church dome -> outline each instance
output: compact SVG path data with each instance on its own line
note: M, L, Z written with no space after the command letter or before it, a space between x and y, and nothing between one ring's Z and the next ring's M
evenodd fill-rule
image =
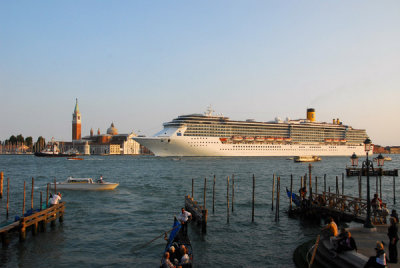
M110 127L110 128L107 129L107 134L112 135L116 135L118 134L118 130L115 128L113 122Z

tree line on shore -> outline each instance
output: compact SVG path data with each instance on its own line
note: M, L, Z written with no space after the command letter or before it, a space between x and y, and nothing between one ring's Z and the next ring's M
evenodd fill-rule
M24 138L22 134L18 134L20 135L14 135L10 136L10 138L3 141L0 141L0 153L17 153L36 152L40 151L44 149L46 144L45 138L41 136L39 136L36 142L33 142L33 138L30 136Z

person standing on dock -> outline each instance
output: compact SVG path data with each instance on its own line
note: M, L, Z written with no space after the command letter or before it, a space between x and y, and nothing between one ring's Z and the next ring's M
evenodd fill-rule
M182 226L182 231L185 237L187 234L187 223L190 218L191 220L192 215L191 213L185 210L186 209L182 207L181 209L181 213L179 214L178 219L180 222Z
M397 222L396 218L392 217L390 219L390 225L388 229L389 245L389 262L392 263L396 263L398 262L397 245L398 239L399 241L398 232Z

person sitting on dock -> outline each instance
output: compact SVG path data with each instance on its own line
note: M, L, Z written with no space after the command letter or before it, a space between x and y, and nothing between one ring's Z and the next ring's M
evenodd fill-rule
M52 195L54 196L50 199L49 203L50 201L50 206L52 206L60 203L58 202L60 201L62 196L60 192L57 192L59 193Z
M168 251L166 252L165 252L161 267L164 268L175 268L175 266L170 260L170 255Z
M382 201L378 196L378 194L374 194L374 197L371 202L371 205L374 211L375 212L379 210L381 210L382 206Z
M191 213L185 210L186 209L182 207L181 209L181 213L179 214L178 219L180 222L182 226L182 231L184 236L188 235L187 234L187 222L191 219L192 215Z
M383 244L381 242L377 241L376 248L375 247L376 253L376 255L375 256L371 256L368 261L365 265L364 268L376 268L374 267L382 268L386 267L386 253L385 253Z

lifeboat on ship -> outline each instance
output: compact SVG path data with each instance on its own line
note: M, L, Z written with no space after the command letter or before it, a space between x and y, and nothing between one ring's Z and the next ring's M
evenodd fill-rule
M341 140L337 139L334 139L333 142L339 142Z
M325 142L332 142L332 139L325 139Z
M259 142L263 142L265 139L265 137L259 136L258 135L255 139L255 141Z
M247 142L251 142L254 141L254 137L248 136L246 137L245 138L246 143Z
M341 139L340 142L345 143L348 141L345 139Z
M283 141L283 138L281 137L276 137L275 140L278 141Z
M274 139L273 137L272 137L267 137L266 140L270 142L275 140Z
M228 138L219 138L222 143L224 143L228 141Z
M243 141L243 137L239 136L233 136L232 139L234 142L239 142Z
M292 138L284 138L284 141L287 142L291 142L292 140Z

